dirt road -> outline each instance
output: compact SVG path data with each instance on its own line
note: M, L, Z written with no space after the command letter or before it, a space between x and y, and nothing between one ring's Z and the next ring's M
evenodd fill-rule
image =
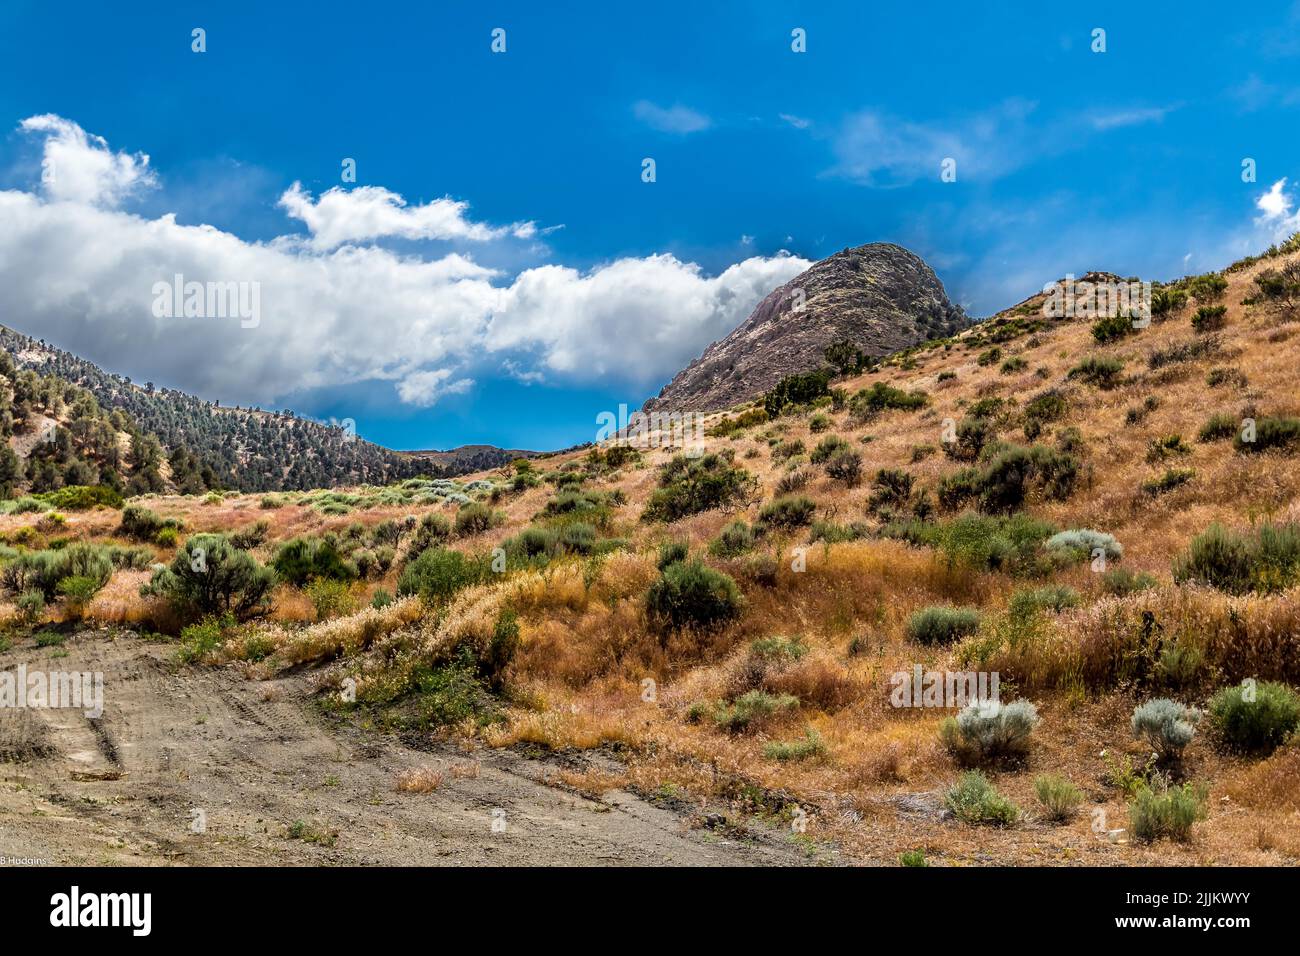
M53 864L216 865L797 865L811 860L786 831L756 823L742 836L692 826L678 813L617 790L596 801L548 783L556 764L510 752L481 749L470 754L449 743L417 750L389 737L331 724L306 701L303 677L263 683L248 681L235 671L176 667L167 645L149 644L132 634L86 633L69 638L59 647L37 648L29 637L0 654L0 670L103 672L104 712L98 721L69 708L0 709L0 857L40 858ZM431 793L396 791L398 774L417 768L442 770L445 780ZM819 862L834 862L833 854L819 854Z

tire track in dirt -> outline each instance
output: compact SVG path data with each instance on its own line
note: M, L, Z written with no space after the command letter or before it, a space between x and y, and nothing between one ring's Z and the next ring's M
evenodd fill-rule
M0 855L38 857L54 863L414 865L807 865L805 852L782 831L757 825L742 837L690 829L682 815L618 790L596 800L546 783L552 765L509 751L466 751L453 744L420 742L419 750L390 738L327 722L307 701L307 678L300 676L262 683L246 681L237 670L178 667L170 662L170 647L123 634L88 632L65 641L60 656L27 640L0 654L0 669L25 662L30 670L99 671L104 674L104 714L93 722L78 710L0 711ZM474 765L473 773L447 773L439 789L427 794L395 792L397 774L420 766L449 770Z

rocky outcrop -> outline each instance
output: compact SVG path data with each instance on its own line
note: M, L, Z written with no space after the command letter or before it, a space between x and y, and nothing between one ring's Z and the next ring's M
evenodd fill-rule
M829 344L847 339L869 356L885 355L929 339L950 334L970 324L961 309L950 302L939 279L922 259L900 246L888 243L873 243L843 251L817 263L767 296L745 322L724 339L714 343L644 406L646 411L715 411L755 398L772 387L785 375L814 369L824 364L823 352Z

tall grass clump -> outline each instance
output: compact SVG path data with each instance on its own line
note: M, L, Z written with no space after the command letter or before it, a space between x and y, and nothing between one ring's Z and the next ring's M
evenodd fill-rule
M1173 574L1176 583L1199 583L1235 594L1279 591L1288 588L1300 578L1300 525L1293 523L1277 524L1265 522L1246 532L1234 532L1216 523L1192 540L1187 551L1174 561Z
M955 785L945 793L944 800L946 806L956 818L967 824L1006 827L1014 825L1020 819L1020 810L1013 802L1001 795L983 773L976 769L963 774Z
M1130 826L1136 839L1148 843L1164 838L1185 842L1190 841L1193 824L1207 815L1207 793L1205 788L1187 783L1182 785L1156 789L1146 786L1140 788L1129 808Z
M1035 795L1044 808L1048 819L1055 822L1064 822L1070 819L1084 800L1084 795L1076 786L1065 777L1055 774L1044 774L1035 778L1034 783Z

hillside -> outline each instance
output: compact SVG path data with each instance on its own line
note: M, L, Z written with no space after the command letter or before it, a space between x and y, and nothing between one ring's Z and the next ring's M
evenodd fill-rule
M645 405L645 411L716 411L752 398L770 389L784 376L820 367L827 347L842 342L857 354L859 369L865 360L885 355L929 339L953 333L968 324L963 312L949 301L941 283L924 261L906 249L889 243L873 243L841 251L817 263L764 298L745 321L722 340L714 343Z
M1157 286L1150 325L1089 315L1050 319L1038 294L966 330L905 349L770 418L760 402L710 416L707 454L691 461L668 447L594 447L451 480L279 495L145 496L127 523L116 509L0 515L13 644L3 664L57 640L72 657L141 673L220 721L215 738L187 730L184 745L197 775L218 750L239 765L213 834L189 836L185 814L157 815L154 806L191 807L191 784L125 744L158 736L145 719L108 712L96 726L118 763L80 781L66 772L85 747L84 727L0 725L0 747L23 756L38 795L0 790L0 824L41 806L113 801L115 818L97 817L95 836L42 831L42 851L70 858L129 834L133 860L179 845L188 860L384 860L395 844L426 848L444 818L459 830L501 808L511 821L511 859L566 860L577 840L598 843L572 810L664 821L660 831L624 832L609 859L649 862L674 839L681 858L721 844L738 847L732 862L790 862L767 847L795 847L807 862L954 865L1300 864L1300 482L1300 374L1289 350L1300 331L1300 239L1223 271ZM950 700L895 706L896 676L922 672L998 674L1001 690L986 747L959 729ZM53 539L102 555L103 586L81 605L51 589L25 624L16 600L40 586ZM278 782L240 753L272 754L276 728L313 707L337 737L298 731L320 757ZM224 622L189 591L196 547L243 582ZM1176 729L1135 734L1134 711L1162 699L1183 718ZM557 804L515 790L499 798L474 781L483 772L547 785ZM241 810L240 789L261 793L265 815ZM353 804L388 800L383 824ZM149 779L145 795L110 774ZM137 644L123 628L166 644ZM1241 727L1274 727L1266 740ZM179 667L164 673L161 647Z
M300 490L358 484L384 484L416 476L443 477L502 464L519 454L482 446L444 452L398 453L358 438L337 427L297 417L290 411L277 412L220 405L174 389L158 388L107 372L92 363L0 325L0 347L11 356L17 367L86 391L106 413L120 412L132 421L132 429L152 438L158 447L152 458L168 458L183 448L180 464L184 464L182 480L165 485L152 478L133 490L160 490L167 486L186 493L217 487L251 491ZM124 485L132 477L130 467L121 472L115 464L109 471L118 473Z

